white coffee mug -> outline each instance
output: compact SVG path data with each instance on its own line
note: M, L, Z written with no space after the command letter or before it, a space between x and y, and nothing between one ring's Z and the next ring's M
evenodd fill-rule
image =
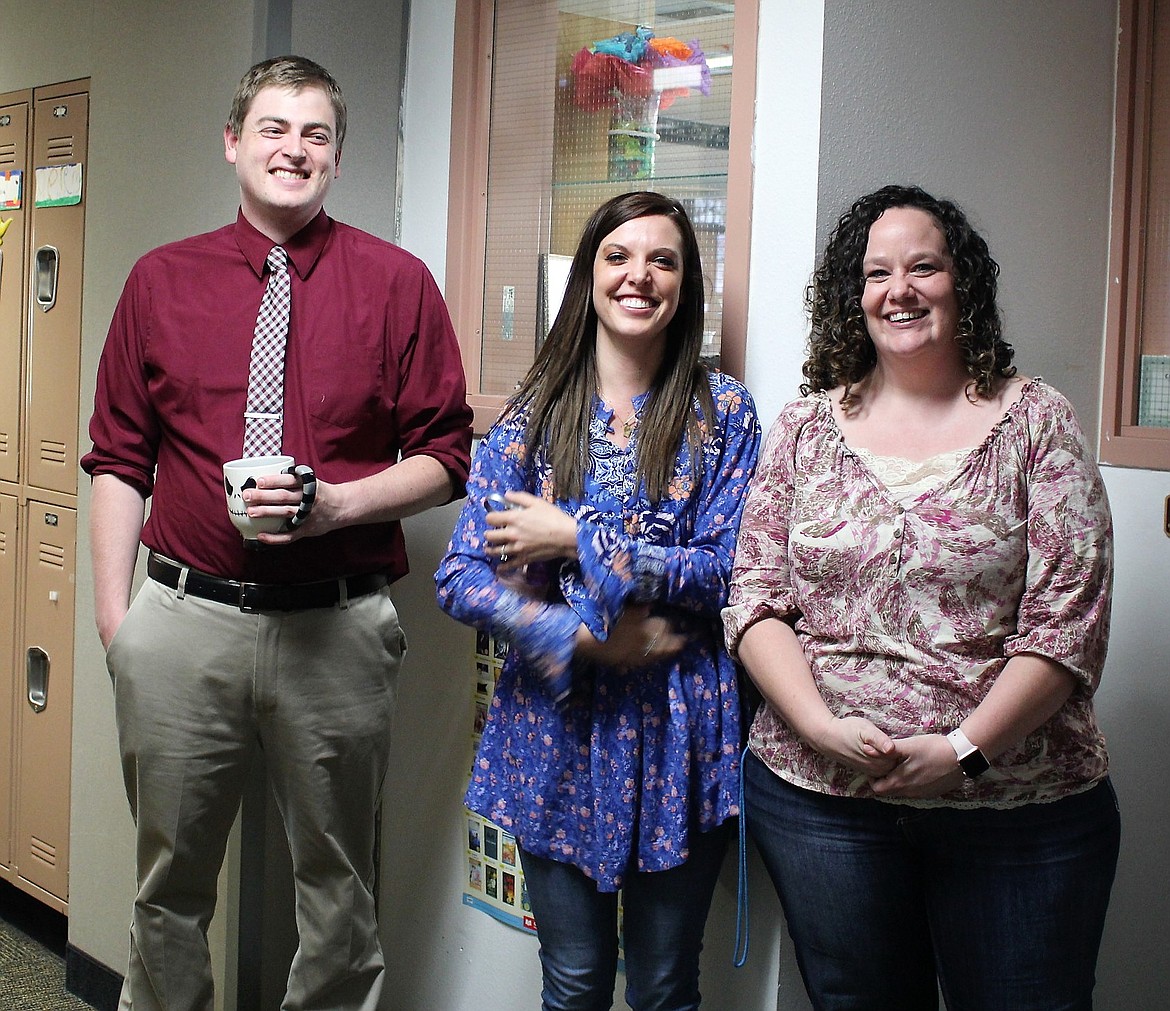
M261 477L294 472L294 458L286 455L274 455L239 459L223 464L224 484L228 510L230 519L246 540L254 540L262 532L276 533L286 528L286 516L249 517L242 495L245 490L256 487L257 479Z

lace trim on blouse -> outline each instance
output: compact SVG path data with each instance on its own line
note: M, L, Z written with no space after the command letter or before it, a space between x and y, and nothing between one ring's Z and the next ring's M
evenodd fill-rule
M883 484L902 502L912 501L924 493L938 487L955 475L975 447L968 447L938 454L922 461L908 460L900 457L879 455L867 449L851 449Z

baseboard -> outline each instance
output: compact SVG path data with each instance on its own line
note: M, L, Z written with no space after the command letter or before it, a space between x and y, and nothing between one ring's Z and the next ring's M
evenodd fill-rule
M65 952L66 990L89 1004L98 1011L117 1011L123 979L121 975L69 943Z

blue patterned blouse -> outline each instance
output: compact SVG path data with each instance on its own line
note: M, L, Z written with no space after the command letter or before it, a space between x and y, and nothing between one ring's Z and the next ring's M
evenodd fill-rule
M725 651L719 610L725 605L744 493L759 451L759 426L752 398L742 383L715 372L709 377L716 410L715 431L705 430L699 474L684 444L664 501L651 503L635 478L638 429L623 450L606 439L613 414L596 399L589 437L591 465L582 499L555 503L578 519L577 560L529 566L526 586L516 589L497 579L485 548L485 498L489 493L524 489L552 501L550 468L540 455L531 460L523 443L526 414L513 414L500 419L480 443L473 462L466 501L436 577L439 605L451 615L510 642L467 792L468 807L513 832L525 851L578 866L603 891L616 891L628 870L651 871L672 868L688 859L690 831L711 829L738 813L737 781L742 732L736 667ZM574 634L581 622L600 640L630 602L648 603L688 638L688 647L676 657L625 670L573 661Z

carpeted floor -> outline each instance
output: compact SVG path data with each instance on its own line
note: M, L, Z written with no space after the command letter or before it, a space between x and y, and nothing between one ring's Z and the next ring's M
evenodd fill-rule
M92 1006L66 992L64 954L67 935L67 919L6 882L0 882L0 1008L4 1011L93 1011Z

